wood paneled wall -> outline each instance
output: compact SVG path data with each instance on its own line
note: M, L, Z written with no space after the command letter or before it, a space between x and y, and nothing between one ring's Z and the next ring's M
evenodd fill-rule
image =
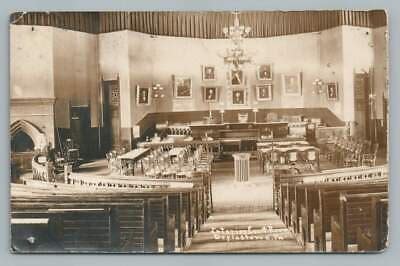
M10 15L10 23L24 25L37 25L50 26L91 33L103 33L124 30L129 30L157 35L213 39L218 38L224 38L222 28L233 24L233 15L229 12L201 12L141 11L139 12L17 12ZM241 24L252 28L249 37L268 37L319 31L342 25L347 25L367 27L378 27L387 25L387 18L384 10L359 11L341 10L329 10L327 11L243 11L239 16Z

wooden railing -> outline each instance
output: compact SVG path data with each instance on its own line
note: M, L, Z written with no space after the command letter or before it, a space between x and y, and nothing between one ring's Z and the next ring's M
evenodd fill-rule
M42 164L38 162L38 156L37 155L32 158L32 169L33 179L36 180L47 181L51 181L54 176L54 174L52 170L52 168L45 164Z

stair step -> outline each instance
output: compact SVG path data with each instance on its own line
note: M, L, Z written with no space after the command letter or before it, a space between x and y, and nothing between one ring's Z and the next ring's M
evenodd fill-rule
M242 252L247 253L257 252L262 253L289 252L300 252L304 251L302 246L298 244L295 238L274 212L270 211L264 211L260 212L254 212L232 213L221 212L213 213L192 240L192 245L184 252L217 253L230 253L228 252L238 253Z

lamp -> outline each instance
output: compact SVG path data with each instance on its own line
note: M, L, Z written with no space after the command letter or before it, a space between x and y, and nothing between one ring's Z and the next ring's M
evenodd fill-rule
M233 48L227 49L226 51L226 55L224 58L224 63L232 65L236 69L240 69L242 65L251 61L250 57L245 55L244 50L241 46L243 42L244 38L248 36L251 30L251 27L247 27L240 25L238 16L241 12L236 11L232 13L235 17L234 18L234 26L224 27L222 31L227 39L228 38L233 42Z
M224 114L225 110L224 109L220 109L221 120L221 124L225 123L224 122Z
M311 93L320 95L324 93L323 86L325 84L323 80L319 78L317 78L313 81L314 91Z
M155 84L152 88L152 97L157 99L158 98L164 98L165 96L163 92L164 88L159 84Z
M258 111L260 111L256 108L252 108L254 109L252 110L254 114L254 123L257 123L257 117L256 116Z

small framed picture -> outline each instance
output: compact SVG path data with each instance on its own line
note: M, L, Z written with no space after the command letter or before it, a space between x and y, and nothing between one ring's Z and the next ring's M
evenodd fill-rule
M273 85L271 84L262 84L264 85L260 85L256 86L256 97L258 101L268 101L272 100L272 89Z
M219 92L218 87L203 87L203 98L205 102L214 102L218 101L218 94Z
M301 96L302 94L301 81L301 77L300 72L299 74L293 75L288 75L282 74L282 80L283 94L287 96Z
M269 64L265 64L258 66L257 71L257 76L258 80L272 80L272 66Z
M213 66L207 65L202 67L202 77L204 81L209 81L216 80L216 78L215 67Z
M188 77L174 76L173 75L174 92L175 98L182 99L188 98L192 98L192 83L191 78Z
M230 84L233 85L240 85L244 84L244 78L243 71L241 70L231 70L230 75Z
M137 105L150 105L151 98L150 91L151 93L151 88L147 87L141 87L138 85L137 84L136 91L136 101Z
M327 83L326 87L327 91L327 96L328 100L330 100L334 101L338 100L338 84L334 82L329 82L331 83Z
M235 105L245 105L246 103L246 91L242 88L233 88L232 91L232 104Z

